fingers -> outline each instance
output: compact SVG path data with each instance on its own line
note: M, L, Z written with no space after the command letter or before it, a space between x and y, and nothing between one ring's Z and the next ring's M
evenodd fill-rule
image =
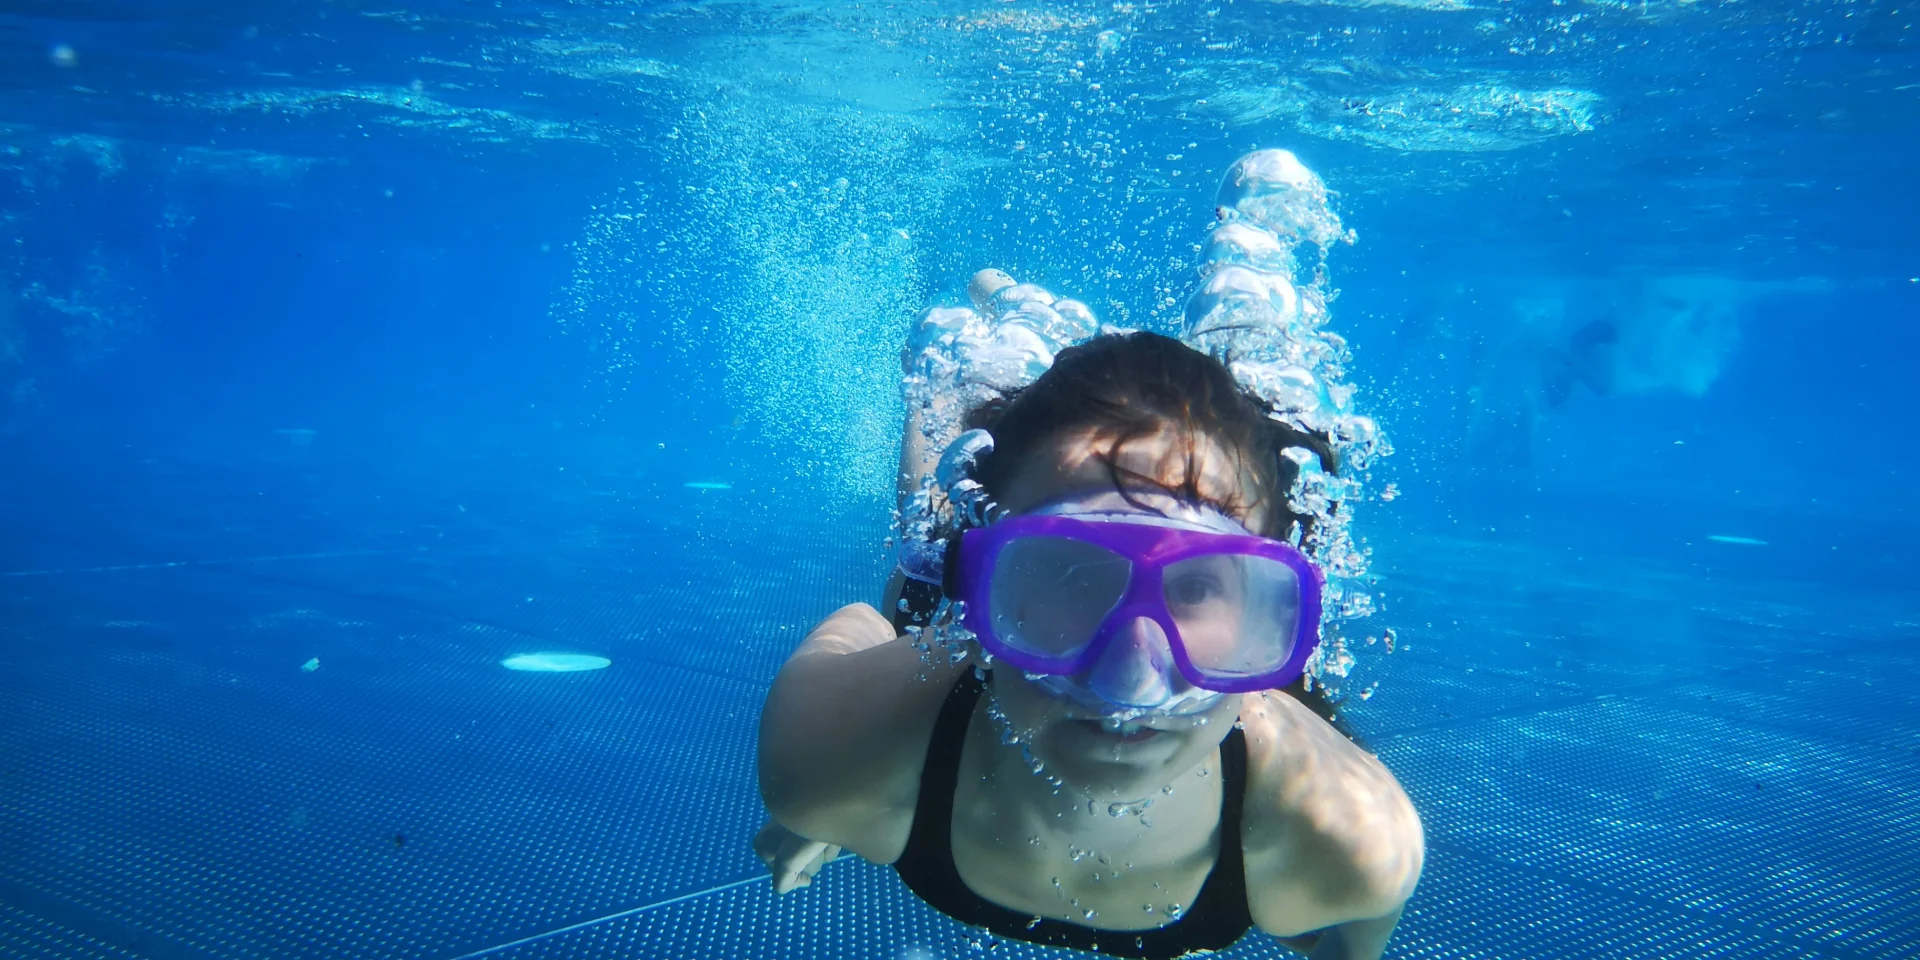
M817 873L823 862L822 858L827 848L825 843L812 844L794 860L796 872L810 878Z
M839 846L809 841L804 846L779 859L777 863L771 864L775 894L783 894L802 887L810 886L813 879L826 864L839 857L843 849Z
M756 854L774 873L791 872L796 864L805 863L805 857L811 855L811 848L822 845L791 832L777 823L769 822L754 839L753 846Z
M843 850L840 846L811 840L794 833L770 819L753 838L752 845L756 855L769 869L776 895L810 885L813 878L825 864L837 858Z
M815 874L820 869L840 856L842 848L836 845L826 845L819 859L818 864L814 869Z
M812 878L827 861L838 855L840 847L809 840L780 828L778 837L771 836L766 828L754 841L755 852L769 868L776 894L783 894L797 888L810 885Z
M774 883L776 894L783 894L792 890L811 885L812 880L824 862L820 856L820 851L825 849L826 845L810 843L808 849L783 862L782 869L777 869Z
M810 885L810 879L802 874L790 871L784 872L776 871L772 878L775 895L783 895L800 887Z
M841 847L822 843L817 845L818 849L812 850L799 871L809 878L815 876L824 865L839 855Z
M775 821L769 820L757 833L752 841L752 848L761 861L771 868L778 857L780 847L792 834Z
M794 869L785 873L775 881L776 893L783 893L802 887L810 886L813 879L824 866L840 855L841 847L822 843L809 843L808 848L786 862L799 865Z

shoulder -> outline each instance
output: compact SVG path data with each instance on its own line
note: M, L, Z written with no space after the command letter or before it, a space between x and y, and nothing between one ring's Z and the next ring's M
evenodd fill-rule
M781 668L768 695L760 720L758 772L762 797L772 817L800 836L846 848L874 862L892 862L904 848L918 795L918 783L934 722L960 668L942 663L930 664L870 606L858 604L843 608L822 621Z
M1242 829L1249 907L1257 924L1271 934L1288 935L1393 913L1412 893L1424 863L1424 834L1419 818L1403 788L1382 763L1288 695L1248 694L1241 715L1247 741L1249 766Z

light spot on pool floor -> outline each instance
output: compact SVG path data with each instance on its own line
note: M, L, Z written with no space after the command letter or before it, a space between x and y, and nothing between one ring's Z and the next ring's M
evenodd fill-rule
M1768 545L1768 541L1740 536L1714 534L1716 535L1708 535L1706 539L1716 542L1728 544L1752 546L1761 546Z
M574 672L596 670L608 667L611 662L608 658L586 654L546 652L535 652L511 656L501 661L501 665L511 670L527 672Z

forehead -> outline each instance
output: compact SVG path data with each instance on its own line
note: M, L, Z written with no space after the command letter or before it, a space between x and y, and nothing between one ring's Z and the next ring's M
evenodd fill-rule
M1061 499L1076 498L1089 507L1129 511L1139 505L1172 507L1177 501L1162 489L1179 490L1187 485L1191 449L1194 486L1205 501L1238 506L1234 518L1253 529L1260 529L1265 520L1264 498L1259 495L1256 477L1218 442L1206 435L1193 436L1191 447L1186 433L1170 426L1120 442L1115 432L1090 429L1067 430L1039 446L1012 472L1000 505L1017 514ZM1148 483L1129 485L1125 497L1115 487L1116 472L1124 483L1130 477L1144 478Z

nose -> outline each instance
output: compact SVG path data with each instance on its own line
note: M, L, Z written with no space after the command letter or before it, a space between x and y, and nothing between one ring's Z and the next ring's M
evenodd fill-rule
M1151 619L1139 617L1125 625L1088 672L1088 686L1102 699L1117 706L1138 709L1153 709L1172 701L1183 684L1176 672L1169 643L1161 627Z

